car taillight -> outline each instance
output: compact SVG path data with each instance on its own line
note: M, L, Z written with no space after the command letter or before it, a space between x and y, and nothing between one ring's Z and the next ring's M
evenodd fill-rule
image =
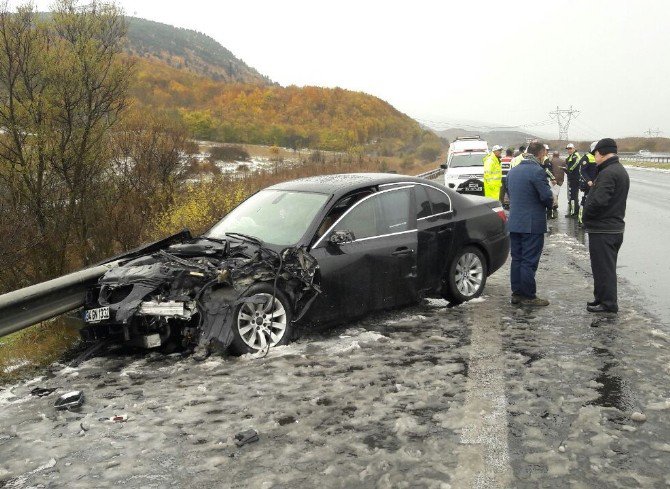
M505 223L507 220L507 215L503 207L497 207L492 209Z

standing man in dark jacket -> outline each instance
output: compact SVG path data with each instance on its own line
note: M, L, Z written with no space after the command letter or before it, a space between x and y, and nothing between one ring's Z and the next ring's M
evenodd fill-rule
M568 212L565 217L574 217L578 215L580 206L579 201L580 162L581 158L580 154L575 149L575 145L571 143L566 146L568 153L565 169L568 181Z
M594 301L587 304L587 311L618 313L616 268L618 253L623 241L624 221L629 184L629 177L626 170L619 161L616 142L608 137L598 141L593 150L597 167L597 174L586 200L583 212L583 220L585 229L589 236L589 246L591 265L594 281Z
M522 162L510 170L507 177L507 185L510 202L510 213L508 223L508 229L510 233L511 255L511 273L512 303L534 306L548 306L550 301L537 297L535 276L544 244L544 235L547 231L547 210L553 207L554 197L550 188L545 171L541 163L546 155L546 149L542 143L534 142L529 145L527 154Z

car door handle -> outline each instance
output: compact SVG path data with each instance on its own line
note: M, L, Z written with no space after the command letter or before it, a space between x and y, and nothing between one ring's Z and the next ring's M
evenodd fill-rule
M405 256L414 253L414 250L406 247L400 247L395 250L395 251L390 254L393 256Z

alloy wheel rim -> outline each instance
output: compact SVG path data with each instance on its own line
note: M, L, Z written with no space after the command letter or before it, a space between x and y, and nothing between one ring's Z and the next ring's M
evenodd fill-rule
M263 311L268 301L272 301L272 294L262 293L256 295L266 300L263 304L257 304L250 302L243 303L239 310L237 318L237 325L240 336L246 345L255 350L262 350L269 346L274 346L281 341L285 334L287 323L287 316L284 307L276 296L272 305L267 311Z
M466 297L472 297L478 292L483 280L483 266L479 257L473 253L465 253L457 260L455 275L455 283L457 288L462 295Z

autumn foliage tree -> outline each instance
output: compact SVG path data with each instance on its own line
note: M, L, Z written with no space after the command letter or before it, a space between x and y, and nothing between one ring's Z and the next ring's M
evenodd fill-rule
M74 0L62 0L56 4L53 14L47 17L37 14L31 6L19 7L16 12L0 11L0 99L0 192L3 232L13 235L14 245L6 242L0 254L24 264L21 270L15 270L13 280L23 279L29 282L60 274L69 268L72 262L85 263L95 259L91 238L96 223L104 218L105 209L100 206L99 197L112 152L110 133L127 104L127 93L133 67L127 60L119 57L125 32L124 19L113 5L95 3L79 6Z

